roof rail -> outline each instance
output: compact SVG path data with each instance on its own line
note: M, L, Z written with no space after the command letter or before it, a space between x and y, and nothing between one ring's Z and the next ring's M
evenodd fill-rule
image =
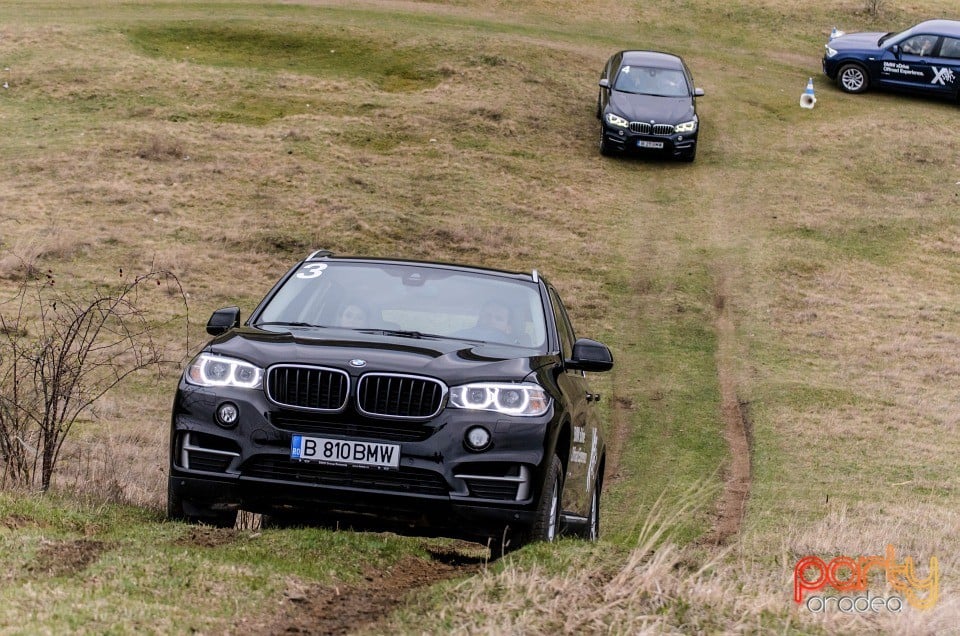
M539 274L537 269L533 269L531 275L532 275L532 279L534 283L539 283Z
M323 249L319 249L310 254L306 259L308 261L321 258L333 256L333 254L331 251Z

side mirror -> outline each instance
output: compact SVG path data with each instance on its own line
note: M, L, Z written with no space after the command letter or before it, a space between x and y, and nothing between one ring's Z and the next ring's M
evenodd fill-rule
M701 97L705 95L705 93L704 89L700 88L695 88L694 92L694 96L697 97Z
M238 327L240 323L240 309L234 306L216 310L211 316L207 323L206 328L207 333L214 336L222 334L232 328Z
M893 55L899 59L901 55L901 49L899 44L895 44L890 47L890 51L894 54Z
M567 365L572 368L589 372L600 372L609 371L613 366L613 355L607 346L599 342L585 338L580 338L574 344L571 359L567 361Z
M610 83L608 79L604 78L600 80L598 85L602 88L607 89L611 88L610 87Z

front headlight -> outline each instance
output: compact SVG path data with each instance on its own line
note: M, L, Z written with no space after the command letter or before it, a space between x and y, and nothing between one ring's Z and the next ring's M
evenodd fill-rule
M692 120L687 122L680 123L675 126L675 133L691 133L697 130L698 122L697 118Z
M200 353L188 366L185 373L185 378L188 383L200 386L211 387L233 387L255 389L261 388L263 373L261 368L237 359L219 356L207 353Z
M455 408L491 411L507 415L520 416L538 416L546 413L550 405L550 398L540 385L533 383L474 383L450 388L449 399L449 406Z
M607 123L613 126L625 128L629 127L629 122L624 118L620 116L613 113L606 113L606 119Z
M833 49L828 45L825 45L826 52L826 56L827 58L831 58L837 55L837 50Z

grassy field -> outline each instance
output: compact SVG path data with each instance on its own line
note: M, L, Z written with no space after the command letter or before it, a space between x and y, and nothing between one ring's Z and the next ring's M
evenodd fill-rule
M960 448L960 146L954 142L957 104L878 93L844 95L820 74L820 57L830 29L891 31L930 17L960 18L955 4L941 0L889 1L874 15L862 0L673 0L662 2L304 0L299 2L0 0L0 291L5 299L32 273L50 271L59 288L81 296L158 268L177 274L189 307L162 289L141 298L172 360L186 360L200 344L210 311L237 303L246 315L279 275L314 247L341 253L439 259L543 272L561 289L579 334L608 342L618 363L613 373L592 378L603 396L612 462L603 504L604 540L530 546L495 564L478 563L467 547L439 540L314 529L215 532L163 521L168 416L177 374L138 376L97 404L70 434L52 495L0 491L0 633L281 632L292 625L321 632L308 599L319 590L358 593L416 562L442 564L435 555L451 550L480 568L459 571L354 624L361 633L470 633L946 633L959 625ZM706 95L700 99L701 147L694 165L601 157L597 151L596 80L608 55L622 48L657 48L683 54ZM933 609L897 612L813 614L793 602L793 565L803 556L880 555L889 543L927 575L931 557L939 559L939 598ZM724 432L724 414L732 399L748 425L750 493L736 534L712 542L734 462ZM810 76L819 101L811 111L797 105ZM873 596L894 592L871 578Z

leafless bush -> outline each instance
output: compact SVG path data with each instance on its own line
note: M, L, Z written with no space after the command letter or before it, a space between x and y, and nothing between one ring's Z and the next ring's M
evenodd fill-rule
M139 158L154 161L162 161L172 159L182 159L186 156L181 142L177 140L158 136L153 136L142 146L137 150L136 155Z
M56 288L50 271L40 278L23 281L11 298L0 305L12 310L0 315L0 487L39 485L42 492L48 489L64 442L75 422L99 399L133 373L152 367L161 374L165 360L162 349L153 337L159 325L149 321L139 306L139 293L148 285L165 285L176 290L186 309L186 298L176 276L168 271L153 271L110 289L95 289L89 299L82 300Z
M884 10L887 0L865 0L865 8L868 13L872 15L878 15Z

